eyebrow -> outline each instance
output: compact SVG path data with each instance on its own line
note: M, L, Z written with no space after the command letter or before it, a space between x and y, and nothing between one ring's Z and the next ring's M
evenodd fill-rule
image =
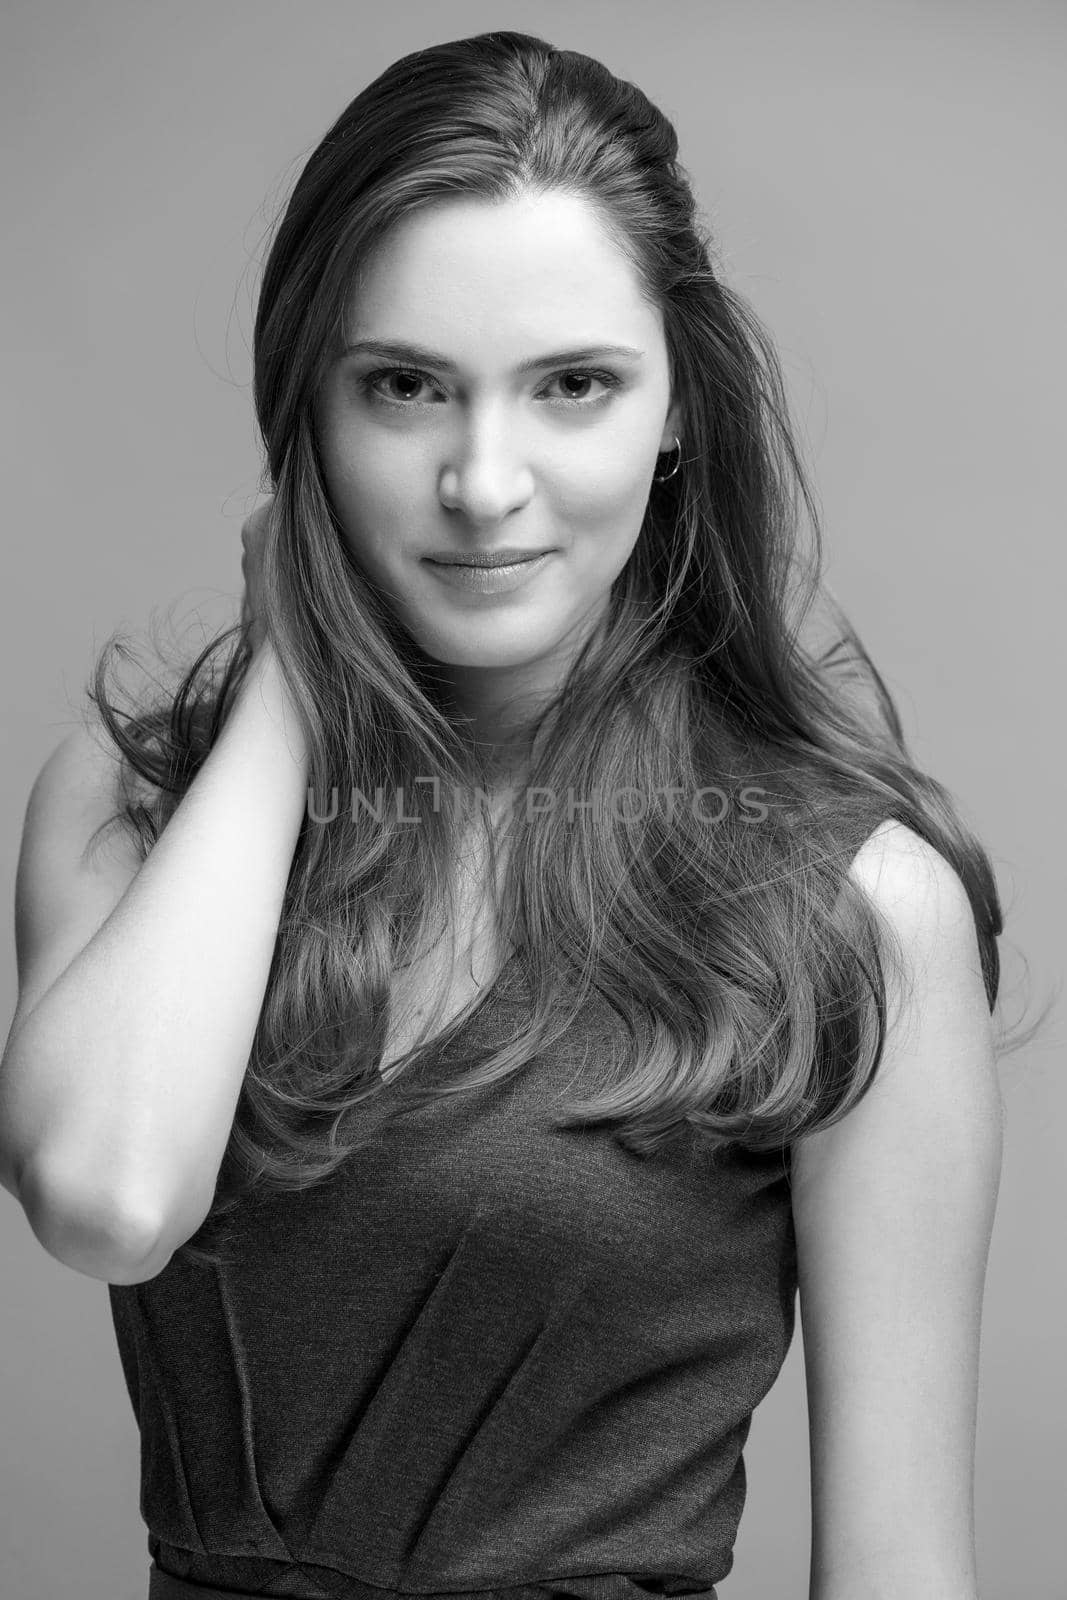
M373 355L380 358L429 366L454 374L458 369L457 364L444 355L401 341L362 340L345 346L343 353L345 357L362 354ZM525 373L547 367L573 365L605 358L642 359L645 352L627 345L605 344L579 348L573 348L529 359L519 364L515 371Z

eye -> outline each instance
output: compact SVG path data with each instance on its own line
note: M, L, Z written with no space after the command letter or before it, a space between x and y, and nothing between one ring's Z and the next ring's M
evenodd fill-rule
M564 404L587 407L603 404L612 390L617 389L621 381L616 374L602 370L582 369L567 369L553 376L551 383L561 382L565 385L563 394L555 397ZM586 387L591 383L600 383L604 392L590 396ZM576 393L572 385L577 385L580 392Z
M370 399L378 403L402 407L406 405L427 403L418 398L419 387L432 384L433 380L426 374L414 368L390 367L367 373L361 380L361 386ZM395 386L392 394L383 393L379 385L384 381L392 382Z
M419 391L434 385L434 379L419 369L394 366L375 370L364 375L360 381L362 389L372 402L398 408L409 408L435 402L420 396ZM615 373L597 369L565 369L549 380L550 384L563 383L563 394L545 396L557 404L586 409L603 404L611 392L621 386L621 379ZM590 384L600 384L602 392L589 395ZM437 399L445 398L437 390Z

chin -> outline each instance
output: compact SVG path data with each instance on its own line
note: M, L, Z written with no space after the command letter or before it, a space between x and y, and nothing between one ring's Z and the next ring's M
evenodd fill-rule
M556 641L555 636L547 637L538 630L531 630L530 634L517 636L514 618L507 621L501 620L494 626L486 625L478 626L475 618L465 626L461 622L445 628L437 628L409 620L408 631L427 655L443 664L459 667L507 670L534 663L552 649Z
M517 649L513 646L494 649L487 647L479 649L467 642L451 644L428 644L422 646L426 653L442 665L473 670L503 671L512 670L534 665L545 653L545 649Z

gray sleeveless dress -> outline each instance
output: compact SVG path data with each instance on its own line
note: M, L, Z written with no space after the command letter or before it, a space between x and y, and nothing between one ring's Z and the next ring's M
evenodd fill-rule
M236 1213L227 1264L212 1268L177 1254L151 1282L108 1286L114 1328L141 1439L141 1512L148 1529L152 1600L275 1595L296 1600L389 1600L402 1595L479 1600L638 1600L639 1596L687 1594L709 1600L729 1570L746 1487L743 1453L753 1411L780 1373L794 1329L796 1261L787 1155L714 1154L686 1139L649 1158L629 1154L606 1130L553 1131L549 1121L584 1049L604 1051L622 1023L596 996L563 1041L504 1084L452 1097L403 1116L321 1188L255 1199ZM520 997L512 967L453 1049L434 1052L418 1075L454 1075L472 1036L501 1038ZM400 1082L359 1113L377 1120Z

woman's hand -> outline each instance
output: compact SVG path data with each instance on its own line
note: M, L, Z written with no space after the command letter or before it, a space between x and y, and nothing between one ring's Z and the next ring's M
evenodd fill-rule
M249 628L248 639L254 654L262 647L267 638L262 612L260 579L262 568L262 553L269 526L274 500L272 496L252 512L242 525L241 536L243 550L241 566L244 583L241 623Z

